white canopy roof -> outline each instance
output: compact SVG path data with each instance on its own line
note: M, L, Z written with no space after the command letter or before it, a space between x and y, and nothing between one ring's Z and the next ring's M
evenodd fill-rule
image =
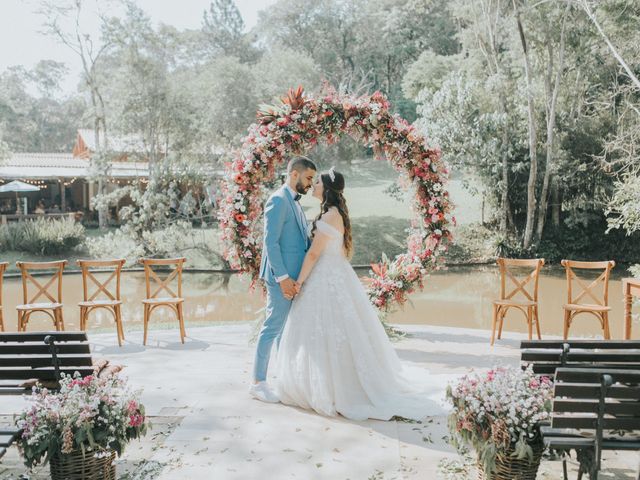
M43 179L78 178L87 177L89 173L89 159L75 158L72 154L62 153L14 153L8 160L0 165L0 179ZM110 176L117 178L148 178L148 164L144 162L112 162Z

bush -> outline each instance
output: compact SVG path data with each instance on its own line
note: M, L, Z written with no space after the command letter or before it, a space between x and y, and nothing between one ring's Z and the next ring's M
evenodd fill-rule
M607 227L606 222L604 218L591 223L586 227L580 225L570 226L564 225L556 229L548 228L540 244L527 250L523 249L517 240L500 238L496 243L497 255L515 258L525 258L542 257L546 259L547 263L559 263L563 259L593 261L608 260L612 259L619 263L626 264L638 263L640 259L640 231L629 235L619 230L612 230L606 233Z
M83 226L72 219L62 219L58 220L41 218L36 220L22 221L0 226L0 249L18 251L41 255L54 255L67 252L82 243L85 236L85 230Z

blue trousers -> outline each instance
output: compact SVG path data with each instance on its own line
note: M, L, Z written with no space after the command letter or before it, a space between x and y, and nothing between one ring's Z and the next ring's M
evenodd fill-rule
M275 282L266 281L267 294L266 317L258 339L254 364L254 381L265 381L272 347L274 339L278 345L292 302L284 297L279 284Z

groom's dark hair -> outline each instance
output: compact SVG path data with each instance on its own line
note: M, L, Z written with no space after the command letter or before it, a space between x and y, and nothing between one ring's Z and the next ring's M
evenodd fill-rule
M299 156L291 159L288 164L287 169L287 173L289 174L295 170L299 172L300 174L304 173L307 169L311 169L317 172L317 168L315 163L308 158L303 156Z

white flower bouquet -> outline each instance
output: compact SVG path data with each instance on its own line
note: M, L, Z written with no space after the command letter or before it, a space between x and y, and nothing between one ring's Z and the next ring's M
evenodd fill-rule
M453 410L449 417L449 429L452 435L452 442L456 447L471 446L475 449L479 462L488 480L496 470L496 456L533 460L533 445L541 445L540 424L550 418L552 395L552 383L549 378L536 376L530 368L523 370L517 367L504 368L500 367L485 373L473 373L464 377L454 386L449 386L447 390L447 399L453 404Z

